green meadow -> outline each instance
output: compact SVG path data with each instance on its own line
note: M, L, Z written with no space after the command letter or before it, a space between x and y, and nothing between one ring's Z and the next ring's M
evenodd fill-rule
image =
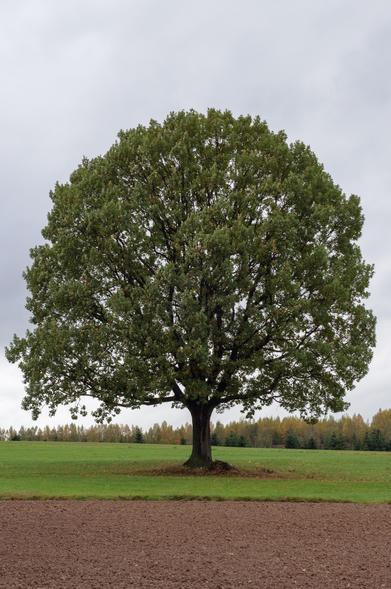
M101 499L202 499L322 501L337 501L375 503L391 503L391 452L365 452L217 447L213 449L213 458L229 462L239 469L241 473L210 474L204 475L176 472L175 468L182 464L190 452L190 447L166 445L52 442L0 442L0 499L20 498L31 499L71 498L78 499L96 498Z

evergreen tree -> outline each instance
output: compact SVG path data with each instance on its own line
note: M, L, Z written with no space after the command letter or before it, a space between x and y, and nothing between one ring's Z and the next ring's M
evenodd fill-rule
M369 435L369 449L373 451L383 451L385 448L385 442L384 437L379 429L371 429Z
M247 447L248 445L246 439L244 435L240 435L238 440L238 444L236 444L240 447Z
M368 451L372 449L371 447L371 443L369 435L369 434L368 430L365 434L363 443L362 448L363 450Z
M308 440L307 445L307 449L317 449L317 444L315 439L312 435Z
M345 449L345 441L343 437L340 433L333 431L329 437L327 438L325 446L326 449L335 450L341 450Z
M362 444L360 440L356 435L355 432L352 437L352 449L358 451L362 449Z
M144 443L144 436L142 430L137 426L136 425L134 436L134 443Z
M281 445L282 443L282 437L280 433L280 432L274 430L272 434L272 445Z
M225 446L231 446L236 447L240 444L239 443L238 437L236 433L232 431L231 430L225 440Z
M214 446L219 446L220 444L220 440L216 432L213 432L211 436L211 445Z
M293 449L297 449L301 447L300 441L297 435L294 431L290 430L289 430L286 435L285 440L285 448Z

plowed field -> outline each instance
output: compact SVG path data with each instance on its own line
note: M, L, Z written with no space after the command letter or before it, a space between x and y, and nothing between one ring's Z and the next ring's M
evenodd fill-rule
M22 588L90 589L121 588L162 588L173 589L202 588L225 589L241 587L272 588L370 588L391 588L391 505L357 505L359 504L177 501L166 502L140 501L53 501L0 501L0 587L9 589Z

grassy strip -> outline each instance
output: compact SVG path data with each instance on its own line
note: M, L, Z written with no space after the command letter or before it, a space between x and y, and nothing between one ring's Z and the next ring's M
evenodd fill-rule
M230 462L254 476L207 475L175 474L175 470L186 458L190 448L174 446L114 444L22 442L24 443L0 443L0 499L73 499L184 500L301 501L315 502L322 501L366 503L391 503L391 455L386 453L237 448L217 448L214 454L216 458ZM174 472L167 474L164 469L172 467ZM262 474L266 469L273 472Z
M0 501L41 501L45 502L58 501L130 501L144 501L157 502L170 501L191 502L195 501L204 502L275 502L279 503L283 502L292 503L326 503L349 504L382 504L391 505L391 501L359 501L343 499L336 499L313 497L301 498L294 496L268 497L270 496L248 497L244 496L236 497L208 496L169 495L161 496L138 495L130 496L107 496L103 497L79 495L70 496L38 495L24 495L0 496Z

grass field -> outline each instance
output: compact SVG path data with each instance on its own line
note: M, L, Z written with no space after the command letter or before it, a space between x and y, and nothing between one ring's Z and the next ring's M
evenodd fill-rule
M260 476L216 475L201 476L164 474L164 468L181 464L189 456L190 448L183 446L94 443L27 442L1 442L0 447L0 498L79 498L109 498L182 499L203 498L214 499L346 501L372 503L391 503L391 453L238 448L214 447L214 458L230 462L242 470L253 474L264 469L274 471Z

